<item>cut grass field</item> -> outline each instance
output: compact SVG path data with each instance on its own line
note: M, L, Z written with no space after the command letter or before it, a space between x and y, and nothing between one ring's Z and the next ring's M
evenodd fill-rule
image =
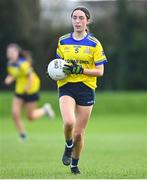
M69 179L72 178L82 178L86 179L95 178L114 178L118 179L125 178L131 179L138 178L147 178L147 108L147 93L105 93L97 92L97 100L90 120L86 131L85 142L85 146L82 153L79 165L82 173L77 176L71 174L68 167L62 166L61 159L64 147L64 142L62 122L59 111L57 93L41 92L41 100L38 105L43 105L43 102L50 101L55 109L57 114L54 121L50 121L45 117L33 123L28 122L24 116L23 117L28 134L28 140L24 143L19 143L18 136L11 118L11 105L12 93L9 92L5 93L0 91L0 178L56 178L60 179L65 178Z

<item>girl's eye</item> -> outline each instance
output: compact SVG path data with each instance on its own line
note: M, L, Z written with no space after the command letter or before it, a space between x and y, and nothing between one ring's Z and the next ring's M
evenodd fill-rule
M84 17L82 16L78 18L81 20L84 20Z
M73 19L76 20L78 18L75 16L73 16Z
M82 16L78 17L76 16L71 17L75 20L79 18L79 20L84 20L84 17Z

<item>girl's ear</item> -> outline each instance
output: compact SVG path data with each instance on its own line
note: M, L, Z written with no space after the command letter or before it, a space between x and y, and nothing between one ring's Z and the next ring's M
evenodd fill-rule
M87 21L87 25L89 25L91 21L90 20L89 18Z

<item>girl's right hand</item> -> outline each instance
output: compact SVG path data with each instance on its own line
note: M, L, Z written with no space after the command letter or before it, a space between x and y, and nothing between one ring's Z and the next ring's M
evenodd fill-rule
M7 86L8 85L15 81L14 77L10 75L9 75L5 78L4 82Z

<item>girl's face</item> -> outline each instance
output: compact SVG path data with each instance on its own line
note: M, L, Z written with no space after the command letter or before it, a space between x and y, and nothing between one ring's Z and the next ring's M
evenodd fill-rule
M72 15L72 24L75 32L82 32L86 30L87 25L89 22L87 19L87 18L84 12L80 10L75 10Z
M17 48L13 47L8 47L6 54L8 59L12 62L14 63L17 62L19 55L19 50Z

